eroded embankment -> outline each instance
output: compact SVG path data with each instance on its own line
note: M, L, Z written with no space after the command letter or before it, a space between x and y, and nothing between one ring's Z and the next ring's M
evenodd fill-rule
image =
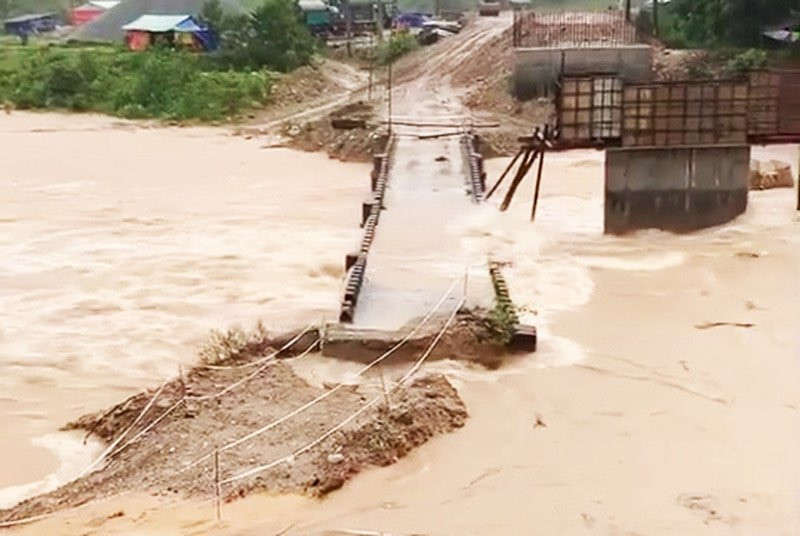
M463 426L467 412L455 390L442 375L426 375L399 386L385 398L379 382L367 379L356 385L312 386L292 371L292 359L301 359L318 346L317 338L306 333L280 354L274 351L286 337L248 346L233 362L229 360L210 367L201 365L156 389L140 393L102 413L87 415L66 426L97 435L113 447L100 468L50 493L26 500L12 509L0 512L0 522L29 517L80 505L93 500L132 491L189 496L213 496L215 489L214 451L220 450L219 476L223 498L229 500L253 491L290 492L321 496L342 486L344 482L368 466L387 466L433 436Z

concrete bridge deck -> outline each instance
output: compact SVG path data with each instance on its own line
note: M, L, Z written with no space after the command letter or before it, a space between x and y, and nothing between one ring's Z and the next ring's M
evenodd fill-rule
M364 281L353 320L353 327L386 330L399 330L414 320L423 317L440 299L446 290L471 267L468 279L468 304L492 307L493 295L484 252L468 250L463 239L463 231L479 209L473 201L469 188L469 167L459 136L430 139L417 139L414 126L398 131L389 171L383 210L370 252ZM463 296L463 284L459 281L441 308L441 312L453 310Z

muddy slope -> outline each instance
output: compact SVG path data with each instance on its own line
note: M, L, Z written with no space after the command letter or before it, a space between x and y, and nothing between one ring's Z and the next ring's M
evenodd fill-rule
M214 492L214 457L202 458L220 447L278 419L324 393L324 389L314 388L293 372L288 360L283 359L255 367L258 372L248 381L217 398L180 403L173 411L167 412L186 395L213 394L254 371L237 369L214 370L195 368L184 377L164 384L147 413L127 434L118 449L163 414L168 413L151 430L110 457L105 466L50 493L25 501L16 507L0 513L0 522L47 513L130 491L189 496L212 496ZM382 400L313 448L284 464L222 486L222 495L228 500L254 491L291 492L320 496L338 488L366 467L389 465L433 436L462 426L468 414L455 389L439 374L416 379L390 395L388 410ZM341 388L312 407L263 434L223 452L220 458L220 476L222 480L288 455L320 437L381 393L377 384L371 381ZM157 392L142 392L103 413L85 416L67 427L88 430L109 442L128 429Z

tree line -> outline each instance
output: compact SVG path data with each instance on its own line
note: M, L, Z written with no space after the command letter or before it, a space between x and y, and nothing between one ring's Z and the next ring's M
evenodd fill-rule
M661 29L665 37L682 42L681 44L698 46L709 45L753 46L759 44L762 27L777 24L789 18L793 10L800 10L800 0L672 0L668 4L664 4L660 9L664 19Z

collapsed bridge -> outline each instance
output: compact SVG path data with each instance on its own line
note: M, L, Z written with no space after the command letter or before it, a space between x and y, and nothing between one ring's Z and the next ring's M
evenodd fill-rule
M495 303L510 299L499 269L481 254L465 248L459 234L483 198L486 178L482 158L477 149L478 137L462 123L447 118L429 122L395 120L396 127L383 152L374 156L370 193L362 204L363 236L358 250L347 255L345 264L347 272L338 324L328 326L324 350L330 355L336 354L336 347L347 346L347 355L353 355L352 341L381 338L390 342L409 333L410 326L420 319L434 319L461 307L491 309ZM535 348L535 330L530 327L520 330L519 338L526 339L529 350Z

